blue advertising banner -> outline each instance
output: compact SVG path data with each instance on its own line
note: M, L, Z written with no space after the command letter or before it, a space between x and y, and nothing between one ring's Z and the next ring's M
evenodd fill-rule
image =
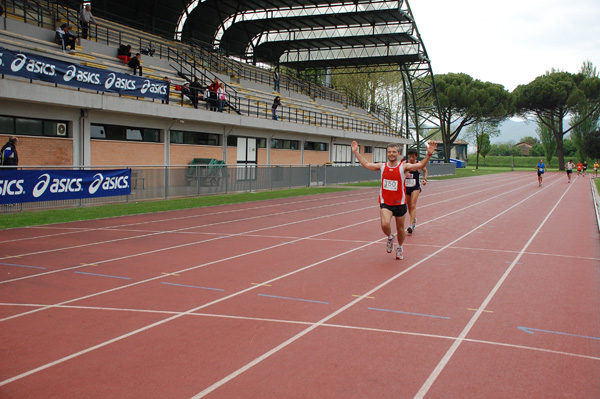
M12 75L80 88L97 91L118 93L124 95L167 100L169 96L169 83L166 81L140 77L139 76L113 72L106 70L58 60L38 55L14 51L0 47L0 74Z
M131 193L131 169L107 170L8 170L0 169L0 204L10 204L28 202L51 201L113 196L127 195Z

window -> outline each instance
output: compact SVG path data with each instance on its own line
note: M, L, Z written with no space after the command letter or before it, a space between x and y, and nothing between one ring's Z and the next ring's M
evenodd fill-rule
M59 136L66 136L66 131L65 127L68 122L62 121L58 121L6 116L0 116L0 133L13 135L44 136L54 137ZM59 126L61 126L59 134Z
M15 133L14 118L10 117L2 116L0 116L0 133L6 134L10 134L11 135Z
M270 144L270 148L275 149L284 149L297 150L300 148L298 140L291 140L275 139L271 139Z
M114 125L106 125L92 124L90 134L92 139L101 139L116 140L129 141L152 142L160 142L160 132L158 129L142 128L137 128Z
M179 131L171 130L170 142L177 144L183 144L202 145L217 146L221 145L221 135L208 133L196 132Z
M307 141L304 144L304 150L324 151L328 151L329 147L328 143L311 142Z
M387 148L374 148L373 162L377 163L382 162L387 162Z
M237 140L239 136L231 135L227 137L227 146L236 147L237 147ZM256 147L259 148L266 148L266 139L264 138L256 138Z
M365 146L364 149L364 153L369 154L369 153L373 153L373 147L371 146Z

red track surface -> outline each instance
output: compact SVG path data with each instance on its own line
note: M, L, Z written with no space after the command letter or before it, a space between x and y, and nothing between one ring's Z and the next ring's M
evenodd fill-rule
M541 189L534 173L516 173L430 183L420 196L417 231L405 240L405 258L401 262L385 252L374 189L298 198L0 231L0 398L426 398L600 398L600 246L588 176L567 184L564 174L548 173Z

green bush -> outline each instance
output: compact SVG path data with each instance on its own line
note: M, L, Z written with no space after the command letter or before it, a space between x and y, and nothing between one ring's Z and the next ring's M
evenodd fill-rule
M509 156L492 156L488 155L485 159L479 156L479 166L504 167L511 167L513 160L514 162L514 167L535 168L540 158L538 157L531 157L517 156L513 157ZM476 163L476 154L468 154L468 167L475 167ZM558 166L558 161L555 157L552 162L557 164L552 166ZM546 166L549 166L546 161Z

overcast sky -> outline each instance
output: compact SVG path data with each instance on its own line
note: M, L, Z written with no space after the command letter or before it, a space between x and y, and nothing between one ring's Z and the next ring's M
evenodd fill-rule
M465 73L476 79L501 84L510 91L520 84L526 84L553 68L577 74L585 60L589 60L600 70L600 0L508 0L500 1L478 0L408 0L418 28L430 59L434 74Z

